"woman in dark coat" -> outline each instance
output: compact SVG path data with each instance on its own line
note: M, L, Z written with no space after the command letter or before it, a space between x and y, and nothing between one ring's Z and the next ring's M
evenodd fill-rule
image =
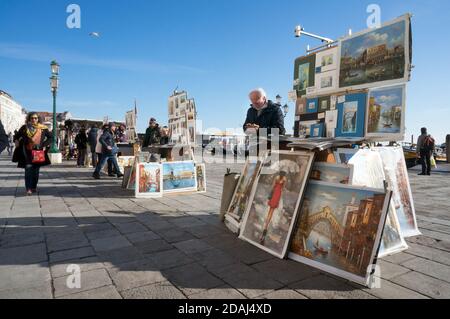
M42 125L38 114L33 112L28 114L27 119L27 124L21 127L14 137L17 146L14 152L13 158L13 162L18 163L18 168L25 168L25 184L27 192L27 195L31 195L37 191L37 186L39 178L40 167L45 166L50 164L50 160L48 156L48 151L52 142L52 135L49 130L45 125ZM44 150L45 154L45 162L36 164L32 164L32 150Z

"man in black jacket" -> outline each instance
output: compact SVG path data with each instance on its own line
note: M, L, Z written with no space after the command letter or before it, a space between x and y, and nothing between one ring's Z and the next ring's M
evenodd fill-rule
M120 170L116 156L118 152L118 149L115 142L115 138L114 133L116 129L115 123L110 123L108 129L105 129L102 135L99 140L99 142L102 146L102 155L100 163L97 166L94 172L93 177L96 179L100 179L100 172L103 168L103 167L109 159L111 160L116 173L118 178L124 177Z
M97 140L98 128L94 125L93 125L90 130L88 134L88 144L89 144L92 157L92 163L93 167L96 167L97 163L97 155L95 151L97 144Z
M267 99L265 91L262 89L254 89L249 95L252 104L247 113L247 116L243 128L245 132L249 133L254 132L258 132L259 129L267 129L267 134L271 134L273 129L279 129L279 135L285 135L286 131L284 125L284 116L282 111L280 105L273 102Z
M147 128L142 146L143 147L147 147L151 145L160 144L160 140L161 136L159 124L157 122L155 118L151 118L149 123L149 127Z

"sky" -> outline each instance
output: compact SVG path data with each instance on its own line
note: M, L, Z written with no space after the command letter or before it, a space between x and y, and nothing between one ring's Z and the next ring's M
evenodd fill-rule
M106 115L115 120L124 120L125 112L132 109L135 98L138 104L138 130L144 131L150 117L156 117L160 123L167 124L167 100L175 88L188 91L190 97L195 98L199 117L203 122L203 128L241 128L249 105L248 92L255 87L264 87L272 100L279 93L287 103L287 94L292 89L295 58L304 55L307 44L314 46L321 44L317 40L305 37L294 38L294 27L300 24L308 31L334 39L344 36L350 28L356 32L367 28L368 4L379 4L383 23L409 12L413 14L413 75L408 87L406 124L408 142L412 133L416 137L424 125L439 142L444 142L446 134L450 134L449 120L450 64L448 56L450 49L448 16L450 5L448 0L363 1L241 0L127 0L40 0L0 0L0 89L9 93L28 110L51 111L52 102L48 78L50 74L50 61L55 59L61 64L60 81L57 104L58 111L69 111L77 118L103 119ZM69 29L65 23L69 15L65 10L73 2L81 7L81 29ZM291 110L286 119L287 133L292 133L295 104L289 103ZM99 39L88 35L92 32L100 32Z

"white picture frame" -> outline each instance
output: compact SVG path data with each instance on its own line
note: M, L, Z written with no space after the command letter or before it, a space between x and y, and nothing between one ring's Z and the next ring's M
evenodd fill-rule
M136 167L135 190L135 198L161 198L163 195L162 178L161 173L162 175L162 168L161 164L157 163L137 163ZM156 186L159 191L155 192L141 192L140 186L140 182L142 169L151 169L151 174L156 174L156 170L159 170L159 177L156 181ZM152 176L155 177L157 176Z
M185 193L197 192L197 180L195 162L193 161L177 161L175 162L166 162L162 163L162 174L163 190L163 194ZM187 166L192 168L191 172L193 175L192 179L194 183L192 186L184 187L173 189L167 189L165 182L166 178L165 177L165 173L167 172L166 168L170 166L177 166L177 165L181 166L182 165Z

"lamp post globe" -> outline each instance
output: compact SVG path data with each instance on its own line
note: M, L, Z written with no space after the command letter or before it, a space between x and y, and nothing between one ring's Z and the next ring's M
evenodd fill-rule
M59 65L56 61L52 61L50 65L51 67L51 71L52 75L50 78L50 84L51 90L53 97L53 113L52 144L51 148L49 152L51 154L59 154L59 151L57 145L57 132L56 109L56 98L57 92L59 85L59 80L58 76L59 72Z

